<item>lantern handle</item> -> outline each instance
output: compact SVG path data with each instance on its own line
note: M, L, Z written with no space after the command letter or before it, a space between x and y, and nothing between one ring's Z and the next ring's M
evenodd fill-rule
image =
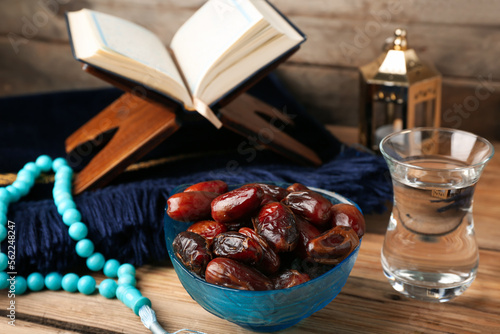
M402 28L397 28L396 30L395 28L394 36L386 39L384 44L383 47L383 51L394 50L400 50L404 51L408 49L408 45L406 35L407 37L407 33L406 29Z

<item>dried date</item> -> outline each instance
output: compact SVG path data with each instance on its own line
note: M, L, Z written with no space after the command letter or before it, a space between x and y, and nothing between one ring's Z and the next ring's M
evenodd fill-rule
M280 201L287 196L289 192L285 189L281 187L275 185L271 185L263 183L253 183L249 184L245 184L242 188L256 186L261 188L263 192L263 196L262 200L261 205L264 205L273 202L278 202Z
M307 191L311 191L308 187L300 183L295 183L286 188L288 192L296 192Z
M188 227L187 231L192 232L203 236L210 244L214 238L219 234L227 231L227 226L221 223L215 221L209 220L200 221L195 223Z
M257 187L248 187L246 188L239 188L218 196L218 197L214 199L211 205L211 211L213 219L219 222L224 223L230 222L236 220L244 219L255 211L259 206L262 200L263 192L261 188Z
M356 232L351 227L341 226L337 226L325 232L312 240L308 243L307 250L308 256L317 262L325 264L334 265L339 263L353 251L359 245L359 239Z
M245 290L252 290L256 291L271 290L273 289L273 284L271 280L257 270L232 259L219 257L212 260L207 266L205 274L205 278L208 283L219 285L230 288Z
M272 279L274 285L274 289L283 289L292 287L306 282L310 280L309 274L302 273L296 270L291 269L287 269Z
M289 207L296 214L301 216L313 224L318 226L322 226L331 219L331 213L330 209L332 205L330 201L318 193L311 191L302 191L298 192L292 192L281 202Z
M261 247L262 247L263 253L262 261L257 265L257 269L264 273L268 275L276 273L279 269L281 263L280 258L267 242L266 240L256 233L253 229L246 227L239 229L239 233L243 234L249 237L258 242Z
M219 194L210 192L195 191L191 192L184 192L175 194L166 201L168 206L167 213L174 220L185 222L191 222L198 221L210 218L211 210L211 203Z
M224 257L234 259L250 265L254 265L260 263L263 257L263 249L257 241L245 235L238 232L225 232L215 236L213 243L213 255L220 257Z
M352 227L357 234L360 239L363 236L366 230L365 220L361 212L353 205L341 203L331 206L332 218L332 227L339 226L348 226Z
M257 217L254 221L254 227L257 233L265 239L273 248L277 253L291 251L296 247L299 237L294 214L287 206L279 202L273 202L262 207Z
M211 181L206 181L195 184L185 189L184 192L199 191L213 192L215 193L222 194L228 191L228 186L224 181L218 180L213 180Z
M173 249L176 256L186 268L198 275L203 276L207 265L211 261L212 257L207 241L200 235L192 232L184 231L177 235L173 242Z
M308 257L307 252L307 248L309 241L315 238L322 233L313 225L304 219L297 215L296 216L296 222L299 233L299 240L294 252L299 258L304 259Z

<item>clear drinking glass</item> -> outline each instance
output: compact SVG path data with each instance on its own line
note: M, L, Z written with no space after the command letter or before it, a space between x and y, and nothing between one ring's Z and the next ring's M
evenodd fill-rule
M394 189L394 204L383 245L381 257L384 273L395 290L410 297L422 300L444 302L463 293L475 279L479 260L478 248L475 237L472 209L474 189L486 164L494 154L493 146L485 139L464 131L440 128L417 128L391 134L384 138L380 144L380 149L389 167Z

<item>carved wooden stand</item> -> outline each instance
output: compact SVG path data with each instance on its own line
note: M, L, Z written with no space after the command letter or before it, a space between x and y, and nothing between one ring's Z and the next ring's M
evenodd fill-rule
M129 165L141 158L182 126L182 111L180 106L162 95L138 85L88 65L83 65L83 70L125 91L123 95L66 139L66 153L77 152L79 147L93 141L98 141L105 133L114 132L113 136L105 145L74 178L73 193L78 194L88 189L94 189L106 185ZM297 50L292 50L271 66L256 74L245 86L224 99L217 105L220 119L224 127L246 136L254 135L257 142L292 160L302 163L317 165L322 163L316 153L279 129L274 124L277 119L286 124L292 123L291 119L268 104L244 93L250 87L276 67ZM259 113L267 116L270 122L261 117Z

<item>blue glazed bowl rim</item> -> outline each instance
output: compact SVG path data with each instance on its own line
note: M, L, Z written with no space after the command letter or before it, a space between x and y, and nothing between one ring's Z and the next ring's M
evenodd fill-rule
M173 252L171 245L167 244L167 250L171 261L176 263L178 268L179 268L191 278L204 285L210 286L211 288L229 292L252 296L271 295L279 293L283 293L283 291L291 291L303 288L312 284L314 284L318 281L337 271L340 271L352 256L357 255L362 242L362 237L358 245L347 257L334 267L321 275L309 281L293 287L285 289L259 291L245 290L240 290L209 283L207 282L190 271L179 261ZM341 203L351 204L355 206L362 212L360 208L356 203L345 197L334 192L318 188L308 186L308 188L314 191L319 192L337 200ZM251 182L253 183L262 183L275 185L287 188L292 183L268 181ZM193 184L182 184L173 189L169 197L180 192ZM229 189L236 189L246 184L229 184ZM167 212L168 204L165 208L165 221L167 220L175 221L168 217ZM190 223L176 222L180 224L188 224ZM187 228L190 225L186 225Z

